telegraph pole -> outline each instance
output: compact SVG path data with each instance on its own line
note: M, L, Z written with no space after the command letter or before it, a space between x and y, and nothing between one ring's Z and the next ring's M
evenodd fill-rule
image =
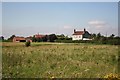
M106 38L107 36L107 31L106 33Z

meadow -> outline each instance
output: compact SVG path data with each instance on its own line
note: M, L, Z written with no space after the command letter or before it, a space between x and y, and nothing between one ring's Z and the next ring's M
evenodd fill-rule
M31 46L29 47L25 47L25 43L19 43L7 42L3 42L2 45L2 77L5 78L102 78L106 75L111 73L116 74L117 74L118 70L118 46L112 45L100 45L84 43L49 43L45 42L35 43L31 43Z

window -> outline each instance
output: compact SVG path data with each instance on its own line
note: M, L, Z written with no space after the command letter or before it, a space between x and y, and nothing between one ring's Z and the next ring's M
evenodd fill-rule
M81 35L78 37L81 38Z

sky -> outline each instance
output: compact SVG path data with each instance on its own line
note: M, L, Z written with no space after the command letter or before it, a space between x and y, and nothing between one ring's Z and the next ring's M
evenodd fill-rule
M32 36L35 34L64 34L70 36L73 34L73 29L79 30L83 30L84 28L91 33L99 33L99 31L102 35L106 35L108 36L112 34L118 35L118 3L116 2L3 2L2 5L2 34L5 38L9 38L11 35L22 36L26 37L27 36Z

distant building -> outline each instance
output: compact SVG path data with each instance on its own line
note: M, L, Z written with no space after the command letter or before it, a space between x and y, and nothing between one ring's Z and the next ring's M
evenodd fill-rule
M26 39L23 37L17 37L19 36L13 38L13 42L26 42Z
M13 40L13 42L27 42L28 41L33 42L33 38L32 40L33 37L32 36L26 37L27 38L16 36L18 37L14 37ZM44 35L37 34L35 35L34 36L35 39L39 39L39 40L44 38L46 36Z
M27 43L27 41L33 42L32 41L32 36L27 37L25 38Z
M35 37L36 38L42 38L46 36L44 35L36 34Z
M92 40L90 38L91 34L87 31L86 30L85 28L84 31L76 31L74 28L74 33L72 35L72 40Z

